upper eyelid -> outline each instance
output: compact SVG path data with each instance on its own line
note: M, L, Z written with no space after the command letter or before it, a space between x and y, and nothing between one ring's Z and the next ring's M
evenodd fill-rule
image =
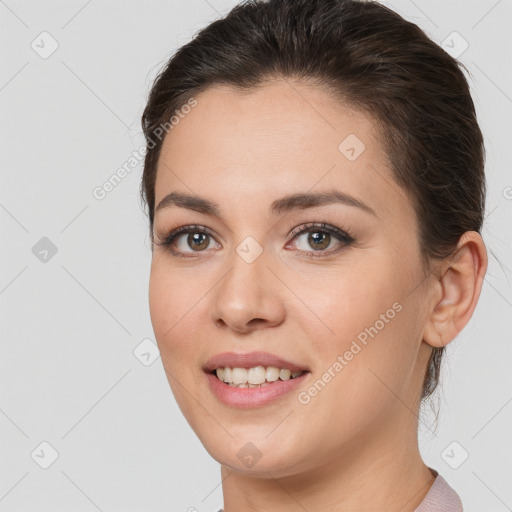
M351 236L347 229L342 227L340 228L323 221L310 221L298 225L290 230L289 236L295 236L302 233L303 231L307 231L315 229L329 231L340 232L340 235L344 233L348 236ZM197 230L197 232L205 232L212 236L217 236L217 233L212 229L204 225L198 224L193 224L189 225L185 225L179 226L171 230L165 232L166 235L173 233L177 235L183 234ZM224 238L221 235L220 238Z
M216 231L208 227L201 224L193 224L180 226L176 228L165 233L164 237L174 232L179 231L175 234L176 238L184 234L196 231L199 232L206 233L217 241L217 237L224 241L224 238L216 233Z
M320 221L314 221L310 222L304 223L291 230L290 235L294 238L299 235L316 229L319 231L323 231L336 234L335 235L353 240L354 240L354 237L348 229L341 227L337 227L326 222Z

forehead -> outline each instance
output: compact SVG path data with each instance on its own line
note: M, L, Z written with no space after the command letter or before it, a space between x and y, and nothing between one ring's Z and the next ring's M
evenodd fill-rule
M378 203L382 179L391 184L392 179L383 147L376 137L376 126L372 119L360 112L354 110L319 88L280 79L249 91L240 91L228 86L218 86L208 89L195 97L197 104L172 129L164 140L158 166L156 186L156 205L169 191L178 189L224 199L227 191L235 191L239 202L258 195L268 196L270 202L275 194L307 191L312 188L339 188L354 195L365 196ZM375 207L387 208L385 202Z
M358 111L353 110L331 95L316 87L286 80L277 80L253 89L244 91L227 86L214 86L196 96L197 105L185 115L164 140L163 151L195 149L200 157L205 151L240 157L247 155L256 156L266 151L279 150L278 155L292 148L296 154L317 148L321 151L338 151L338 145L344 136L356 133L370 151L380 149L376 143L376 125L369 117Z

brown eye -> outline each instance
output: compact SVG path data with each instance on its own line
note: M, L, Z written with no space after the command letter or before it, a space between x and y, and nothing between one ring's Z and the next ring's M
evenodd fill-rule
M320 250L325 249L330 245L331 237L329 233L318 231L310 232L308 238L308 244L316 250Z
M355 240L348 232L327 224L315 222L300 226L292 231L292 234L295 247L301 252L308 256L326 256L338 251L351 244Z
M173 256L181 257L192 256L195 254L203 252L211 246L211 241L215 247L216 241L208 228L196 225L189 225L180 227L172 231L160 240L155 242L156 245L161 246L170 251Z
M209 244L209 235L204 233L189 233L187 239L188 247L192 248L196 250L200 251L207 248Z

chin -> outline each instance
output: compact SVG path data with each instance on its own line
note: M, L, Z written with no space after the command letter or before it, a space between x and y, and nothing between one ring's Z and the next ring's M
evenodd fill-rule
M234 471L258 477L268 478L272 476L289 476L297 472L298 467L303 461L296 459L301 450L299 436L288 436L289 440L296 439L295 444L289 446L283 445L283 439L277 436L272 439L267 437L270 430L266 426L259 429L253 426L248 429L237 428L232 429L227 424L226 427L233 437L223 431L222 438L217 437L204 439L200 431L196 432L210 456L220 464Z

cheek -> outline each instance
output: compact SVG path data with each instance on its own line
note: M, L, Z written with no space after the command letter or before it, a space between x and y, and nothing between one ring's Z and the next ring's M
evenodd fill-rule
M169 271L168 265L156 261L151 268L149 287L149 304L151 320L165 373L170 387L178 405L184 416L190 421L195 417L197 404L194 400L190 400L190 391L194 389L197 384L197 377L196 372L191 371L195 366L197 371L199 363L197 359L198 346L204 322L198 319L198 312L201 305L200 299L203 294L198 288L198 280L192 276L186 276L184 272Z
M193 353L191 340L198 339L199 333L191 331L198 323L194 322L195 310L193 306L198 300L190 290L192 287L186 285L186 281L175 272L168 272L164 266L152 265L149 286L149 306L152 325L164 368L174 393L179 393L179 387L168 377L173 376L181 382L189 377L186 368L191 368Z
M194 308L204 294L199 279L191 273L173 270L163 261L157 260L152 264L149 285L149 306L152 324L158 341L163 344L167 344L169 340L174 339L179 332L183 333L184 326L189 318L195 316Z
M323 276L322 281L329 284L323 287L313 287L310 279L302 282L296 289L297 294L310 311L304 318L304 328L311 333L311 341L315 343L318 350L327 353L347 349L352 340L357 338L362 342L371 335L366 331L376 324L379 333L389 330L388 326L400 315L397 311L402 303L396 304L402 295L400 290L393 283L391 278L383 277L383 273L373 275L368 272L352 271ZM387 276L391 275L388 268ZM327 344L326 339L330 340Z
M338 383L328 387L337 388L346 401L360 397L361 403L374 402L374 399L390 393L385 384L394 390L399 387L413 366L417 351L417 326L415 320L416 310L407 300L402 271L396 266L386 265L387 272L378 271L383 266L375 266L375 271L355 272L327 281L334 284L327 290L312 292L311 283L302 283L303 288L308 284L307 301L316 314L303 315L302 327L318 355L316 371L318 377L329 371L337 376L330 381ZM384 384L379 381L379 376L384 380Z
M389 304L387 300L379 301L372 303L338 303L347 307L332 324L337 335L312 337L316 345L315 350L318 356L314 378L299 399L306 406L300 412L303 416L303 421L307 423L308 418L314 417L316 424L322 425L322 430L340 434L332 436L334 445L342 438L346 442L356 438L363 431L371 432L387 422L383 420L398 414L408 400L405 396L397 399L402 394L400 390L407 389L415 359L413 347L408 338L411 329L405 306L400 312L393 311L396 315L387 323L377 323L378 314L387 312Z

